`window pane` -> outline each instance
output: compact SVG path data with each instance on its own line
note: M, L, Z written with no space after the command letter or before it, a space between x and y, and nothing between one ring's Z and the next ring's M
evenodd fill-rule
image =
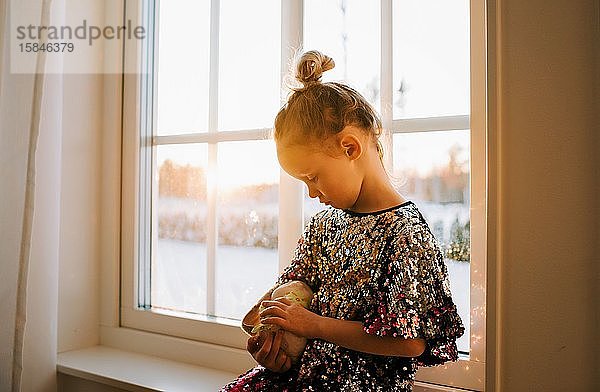
M210 1L181 0L160 1L159 24L157 78L157 135L205 132L208 127L208 96Z
M216 268L216 316L240 319L273 284L278 273L277 248L279 167L272 139L265 141L231 142L219 144L218 161L218 219L219 229Z
M470 176L470 135L468 130L458 131L430 132L398 134L393 135L393 176L401 193L418 206L444 250L451 286L452 295L466 329L465 333L457 342L460 351L469 352L470 320L469 314L470 302L470 200L469 196Z
M221 0L220 20L219 99L219 130L230 130L272 127L276 115L280 106L280 67L281 60L280 51L281 19L280 2L276 0L250 1L235 0Z
M344 81L356 89L378 110L380 106L379 88L380 84L380 11L379 2L359 0L325 1L320 0L305 0L304 33L304 50L318 50L333 58L336 64L334 69L325 73L323 81Z
M398 0L393 2L393 42L394 118L411 118L469 114L470 86L469 74L470 70L469 55L469 0Z
M166 145L157 147L157 165L158 179L157 211L153 219L157 224L153 236L154 243L152 247L156 252L152 259L151 298L152 306L187 312L202 313L206 312L206 200L207 148L205 144L192 145Z

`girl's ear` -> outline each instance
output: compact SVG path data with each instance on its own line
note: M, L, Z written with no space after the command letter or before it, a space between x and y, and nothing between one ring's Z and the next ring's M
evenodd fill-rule
M345 133L340 140L340 144L344 154L346 156L352 160L358 159L362 154L362 145L361 140L351 133Z

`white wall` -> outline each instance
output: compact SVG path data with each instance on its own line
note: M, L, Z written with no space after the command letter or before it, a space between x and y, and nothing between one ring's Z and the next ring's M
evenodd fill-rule
M102 75L64 75L64 113L62 172L60 250L59 307L58 351L62 352L78 348L88 347L99 343L99 309L100 305L99 290L100 281L99 240L101 160L100 156L102 125Z
M600 203L599 190L600 146L598 138L600 118L598 53L600 49L599 5L597 1L547 0L496 0L499 36L490 38L499 45L491 72L498 74L492 86L498 88L492 109L498 116L492 118L492 178L499 180L492 183L492 225L497 225L497 240L489 254L500 265L497 286L490 282L489 310L497 303L501 306L495 324L488 327L488 341L491 350L488 360L489 371L499 364L497 391L591 391L600 388L599 345L599 242ZM489 380L488 389L493 390L493 380ZM495 315L487 313L493 323ZM499 340L493 341L495 331Z
M58 352L62 352L99 344L100 307L100 240L102 189L102 142L104 130L104 74L68 74L64 76L64 90L63 109L64 123L62 147L63 152L61 206L60 256ZM90 25L104 26L105 1L70 2L66 10L66 19L72 25L77 25L85 18ZM102 41L97 41L93 45L102 45Z

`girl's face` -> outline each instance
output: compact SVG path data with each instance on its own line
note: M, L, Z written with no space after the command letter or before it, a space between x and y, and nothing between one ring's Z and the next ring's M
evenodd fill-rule
M306 184L311 198L317 198L323 203L339 209L351 209L357 201L361 190L362 178L358 169L355 157L343 151L338 156L334 157L313 147L295 144L289 145L277 146L278 159L281 166L289 175L302 181Z

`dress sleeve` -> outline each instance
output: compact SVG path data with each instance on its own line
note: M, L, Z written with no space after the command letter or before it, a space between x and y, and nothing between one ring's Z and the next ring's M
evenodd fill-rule
M458 354L456 339L463 335L464 327L451 296L448 275L442 252L433 235L425 223L421 222L412 225L397 236L389 240L383 254L386 258L378 284L372 308L367 312L363 326L366 333L382 336L392 336L406 339L423 338L426 342L425 352L417 358L419 366L433 366L457 360Z
M277 280L275 287L293 280L297 280L305 282L316 293L318 285L317 263L316 252L315 232L317 225L314 216L306 226L302 235L298 240L291 263L287 266Z

